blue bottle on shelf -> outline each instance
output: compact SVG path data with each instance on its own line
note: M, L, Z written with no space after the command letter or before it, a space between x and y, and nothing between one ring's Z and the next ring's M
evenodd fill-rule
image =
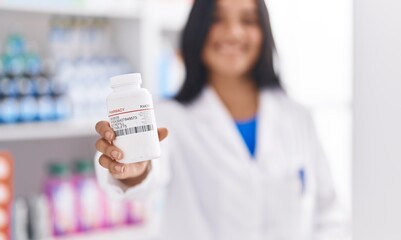
M10 34L6 40L5 45L5 50L7 54L13 56L23 54L25 51L25 41L23 37L18 34Z
M51 85L50 80L44 77L37 77L33 79L34 87L35 91L35 95L37 96L41 96L50 95L51 93Z
M17 95L18 90L17 89L17 85L15 79L11 79L11 78L6 77L1 79L0 80L0 96L5 97L16 97Z
M5 75L11 76L13 77L17 76L21 76L24 72L25 68L25 63L23 55L7 55L3 56L3 62Z
M52 97L50 96L42 96L38 98L38 116L39 120L43 121L54 120L56 117L55 109L55 105Z
M20 115L19 114L19 105L17 99L13 97L7 97L9 98L4 98L4 99L0 101L0 122L3 123L8 123L8 124L12 123L16 123L19 119Z
M60 96L65 94L68 90L68 83L65 81L58 79L54 79L50 82L51 94L55 96Z
M33 53L28 53L24 55L25 67L25 71L24 69L25 74L32 77L37 76L41 73L42 69L42 64L40 59L38 55Z
M18 95L23 96L33 96L35 93L35 88L32 80L28 78L22 77L15 79L16 83L16 86Z
M20 120L24 122L30 122L35 120L38 119L38 103L36 99L32 96L24 96L26 97L22 97L19 101L20 115Z
M3 60L3 56L0 55L0 78L5 75L4 68Z
M55 104L55 115L56 119L65 119L69 117L72 113L72 111L71 102L69 98L65 96L59 96L54 98Z

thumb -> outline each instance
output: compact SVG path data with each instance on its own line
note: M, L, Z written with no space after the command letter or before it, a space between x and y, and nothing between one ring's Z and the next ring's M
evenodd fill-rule
M158 133L159 141L163 141L167 136L168 135L168 131L167 128L158 128Z

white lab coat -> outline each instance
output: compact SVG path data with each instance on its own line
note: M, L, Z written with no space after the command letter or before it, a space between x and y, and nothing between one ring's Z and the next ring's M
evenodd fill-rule
M310 114L302 107L291 100L281 90L264 90L261 95L260 104L257 117L257 138L255 158L252 158L232 118L212 88L207 87L196 101L187 106L171 101L161 103L155 107L158 127L168 127L169 135L163 143L163 157L152 161L152 169L147 178L139 185L133 188L127 188L111 177L107 171L96 162L98 179L101 185L109 194L131 198L151 199L159 191L165 192L164 211L160 232L160 239L175 240L237 240L253 239L276 240L315 240L348 239L348 230L346 217L339 206L328 166L317 137ZM304 177L299 177L302 170Z

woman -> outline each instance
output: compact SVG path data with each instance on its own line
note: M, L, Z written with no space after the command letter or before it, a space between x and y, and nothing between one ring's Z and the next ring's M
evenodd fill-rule
M118 162L124 153L111 144L114 134L107 121L99 122L96 128L101 137L95 145L101 154L97 171L101 186L111 194L137 198L151 198L159 189L164 189L166 193L164 218L160 235L162 239L231 239L345 239L345 223L340 211L327 164L320 148L310 116L306 110L289 99L284 92L273 67L274 44L266 6L263 0L197 0L194 5L183 33L181 49L186 69L186 77L182 88L174 100L161 103L156 108L158 125L169 128L169 137L162 143L164 153L161 159L126 165ZM167 129L162 127L158 130L160 141L167 137Z

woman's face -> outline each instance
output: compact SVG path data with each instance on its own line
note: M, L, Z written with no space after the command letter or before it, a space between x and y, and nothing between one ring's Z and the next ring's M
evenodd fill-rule
M209 32L202 54L203 62L206 66L209 72L220 76L231 77L240 77L249 74L257 60L262 46L263 36L262 31L260 26L256 0L216 0L216 11L214 17L214 21Z

